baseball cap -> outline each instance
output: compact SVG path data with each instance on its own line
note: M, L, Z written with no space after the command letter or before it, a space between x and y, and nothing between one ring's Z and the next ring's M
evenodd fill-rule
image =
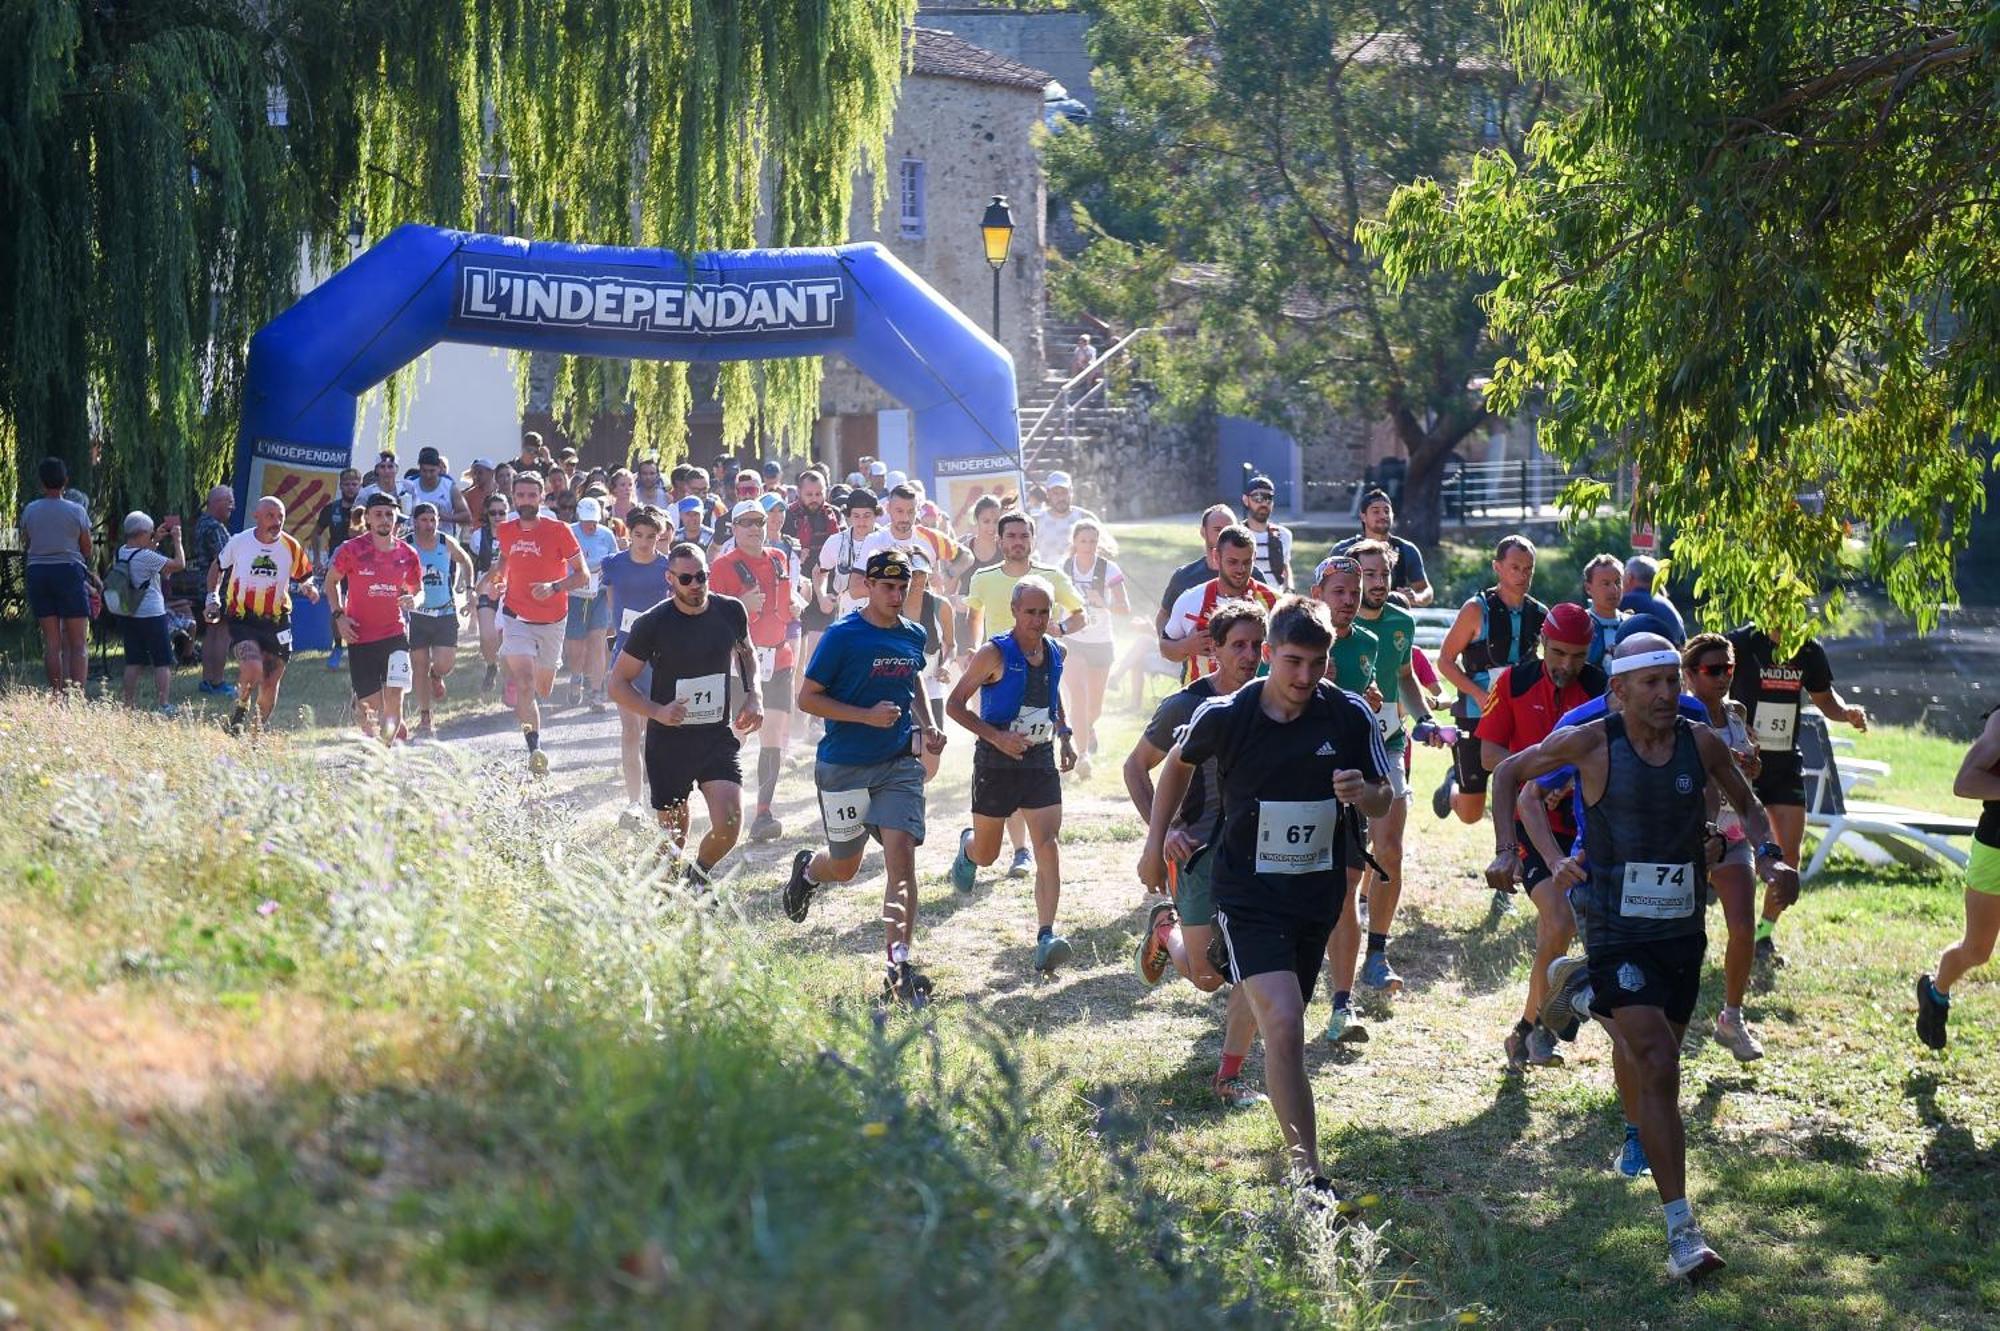
M1063 471L1053 471L1048 474L1044 481L1044 488L1058 487L1065 488L1072 488L1072 481L1070 475Z
M907 474L900 470L892 470L887 474L886 481L892 487L906 484L908 480Z
M425 446L419 450L418 461L419 465L441 465L442 459L438 449L432 446Z
M1590 618L1584 607L1576 603L1560 603L1549 611L1542 626L1542 635L1545 639L1571 646L1586 646L1591 642L1592 630Z
M843 507L850 492L849 486L844 483L837 483L828 489L826 496L827 503L834 507Z
M601 503L596 499L587 497L580 500L577 505L577 517L580 522L592 523L601 521L603 516Z
M780 495L773 493L767 493L757 500L766 513L783 507L785 502Z
M763 505L756 499L747 499L737 503L731 510L731 518L732 524L745 521L747 519L753 519L761 523L764 519L766 511Z
M572 460L578 458L579 454L577 449L573 447L565 447L559 451L558 460Z
M762 465L761 471L766 478L776 478L782 474L782 467L776 460L767 460Z
M864 508L874 511L879 511L879 503L874 494L864 487L856 487L846 496L845 507L850 512L856 509Z
M675 505L677 511L682 513L691 512L700 512L704 507L703 501L698 496L686 496Z
M872 579L882 578L908 580L912 577L911 565L905 554L900 550L890 549L876 552L869 558L865 567L865 576Z
M878 459L868 464L868 472L869 476L886 476L889 470L886 463Z
M473 459L471 465L474 469L483 468L489 470L494 469L495 463L493 459L489 457L481 456Z
M1246 481L1243 492L1247 495L1262 491L1274 494L1275 490L1274 484L1270 478L1261 474L1254 474Z
M399 509L400 505L396 497L383 490L377 489L369 495L364 505L364 509L372 509L379 506Z

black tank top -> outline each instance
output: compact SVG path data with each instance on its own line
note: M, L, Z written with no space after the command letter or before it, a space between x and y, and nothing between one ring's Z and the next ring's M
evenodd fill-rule
M1052 743L1033 743L1022 758L1010 757L981 737L975 744L975 764L979 767L1017 769L1054 769L1056 745ZM1045 642L1039 664L1029 659L1021 702L1022 709L1054 710L1050 685L1052 646Z
M1691 721L1676 716L1674 749L1668 762L1656 767L1645 762L1631 745L1622 714L1605 717L1607 776L1602 797L1584 810L1584 845L1590 876L1570 892L1582 924L1587 949L1697 935L1705 931L1706 882L1705 878L1706 776Z
M1975 830L1975 840L1989 847L2000 849L2000 800L1987 800L1982 802L1982 811ZM1982 727L1999 707L1988 711L1981 719Z

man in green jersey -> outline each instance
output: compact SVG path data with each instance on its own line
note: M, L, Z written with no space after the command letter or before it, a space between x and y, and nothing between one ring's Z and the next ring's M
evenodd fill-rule
M1384 700L1377 681L1381 642L1374 632L1357 624L1362 594L1360 566L1351 555L1331 555L1316 568L1312 596L1327 606L1335 635L1326 676L1344 690L1357 696L1378 717ZM1333 967L1334 1003L1328 1038L1338 1041L1366 1041L1366 1030L1352 1021L1351 995L1360 933L1359 892L1350 890L1348 902L1329 937L1326 954ZM1356 889L1363 878L1360 864L1349 867L1350 889ZM1400 772L1400 756L1391 754L1390 767Z

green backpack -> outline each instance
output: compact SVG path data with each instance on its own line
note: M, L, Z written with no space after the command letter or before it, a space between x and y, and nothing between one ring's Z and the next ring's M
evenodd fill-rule
M126 551L114 559L103 580L103 600L106 611L116 616L132 616L150 587L151 579L137 583L133 581L130 552Z

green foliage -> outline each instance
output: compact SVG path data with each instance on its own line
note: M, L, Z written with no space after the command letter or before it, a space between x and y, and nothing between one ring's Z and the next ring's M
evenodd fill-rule
M1355 3L1350 0L1106 0L1093 29L1100 110L1089 126L1057 135L1048 149L1053 193L1082 200L1093 244L1055 279L1059 299L1130 325L1171 323L1178 334L1147 358L1171 401L1202 401L1309 436L1343 414L1390 420L1412 458L1404 524L1426 541L1435 535L1439 471L1449 450L1485 419L1484 407L1467 383L1488 371L1496 353L1477 300L1486 279L1439 272L1392 290L1355 240L1361 223L1381 212L1396 186L1458 169L1481 139L1475 112L1489 97L1500 133L1515 136L1538 115L1542 90L1521 85L1500 57L1497 19L1485 5Z
M295 297L303 254L323 268L345 260L351 213L371 238L406 220L504 229L512 205L522 232L539 238L694 249L749 245L763 217L771 245L831 243L843 238L855 169L882 143L894 106L912 0L563 0L277 0L257 5L191 0L109 5L80 0L12 0L0 9L0 104L8 130L0 139L0 256L0 441L18 480L21 457L64 455L89 484L151 499L193 493L226 468L250 333ZM681 448L689 399L685 367L571 361L559 376L558 409L574 422L606 402L630 401L641 447ZM730 439L746 433L758 407L778 433L802 434L816 412L819 368L815 361L730 367L719 384ZM282 88L288 123L273 125L266 99ZM109 443L100 465L87 457L93 434Z
M1983 497L1984 435L2000 417L2000 282L1993 239L2000 156L1995 150L1997 8L1988 0L1854 7L1795 0L1748 6L1680 0L1642 10L1604 0L1507 0L1508 44L1527 72L1564 81L1580 105L1529 134L1524 152L1483 154L1450 190L1429 180L1399 190L1380 225L1363 228L1363 239L1395 282L1428 282L1441 272L1494 275L1484 308L1513 351L1496 365L1488 400L1502 413L1539 402L1543 445L1571 463L1599 450L1638 470L1650 515L1677 528L1673 549L1724 618L1753 617L1788 640L1838 612L1837 595L1811 605L1851 523L1866 526L1869 569L1922 625L1953 597L1953 558Z

